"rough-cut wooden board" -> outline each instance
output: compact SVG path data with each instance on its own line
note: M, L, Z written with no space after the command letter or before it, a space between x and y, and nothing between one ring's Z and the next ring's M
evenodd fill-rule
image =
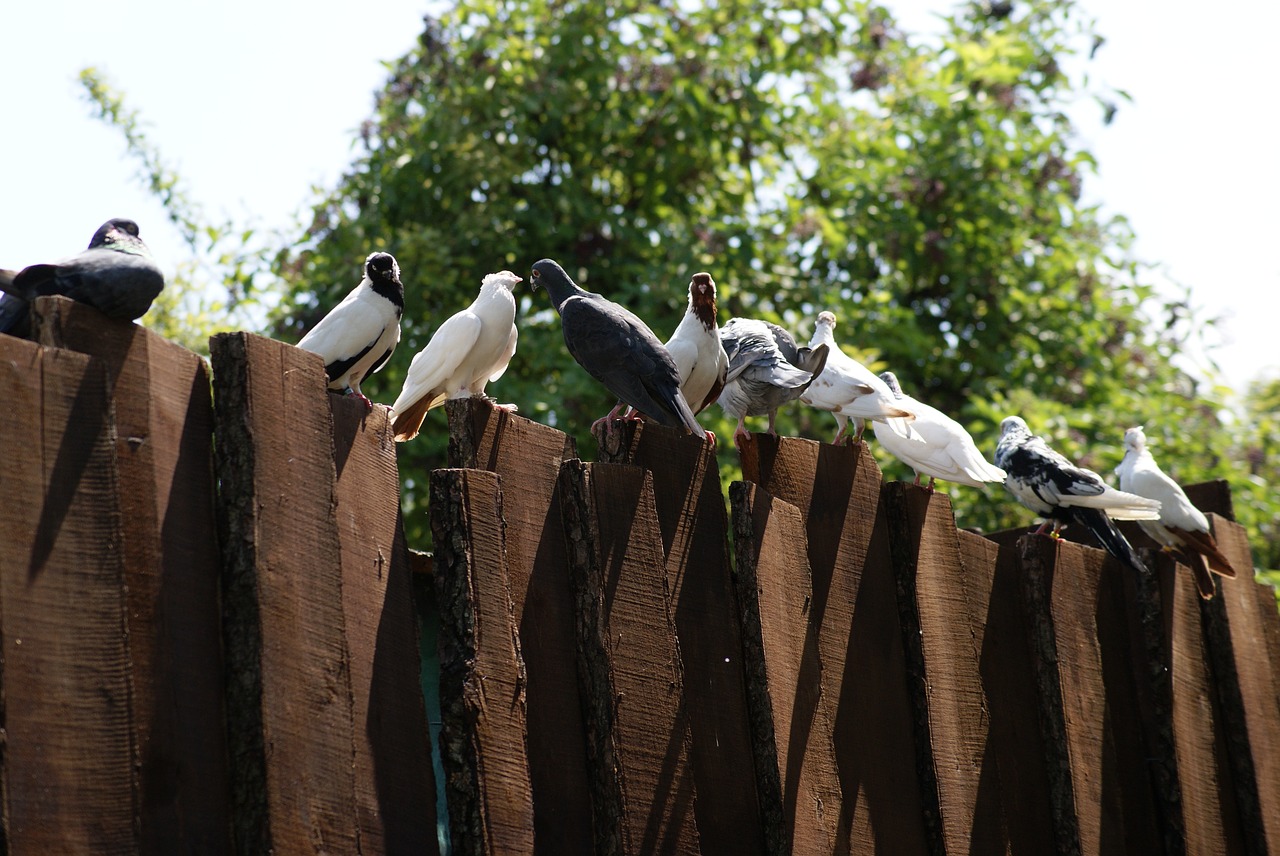
M243 333L215 335L211 341L214 378L215 464L220 483L219 516L223 547L224 634L228 675L227 708L232 775L233 829L238 853L357 853L357 811L354 797L352 697L343 622L342 571L336 519L332 424L321 357L279 342Z
M533 806L525 748L524 669L506 571L502 489L498 475L480 470L434 470L430 481L432 534L436 549L434 568L436 597L441 620L439 639L442 725L441 744L445 771L453 853L483 855L532 853L534 845Z
M1280 707L1277 703L1276 671L1268 660L1267 623L1272 619L1271 610L1264 607L1249 569L1253 566L1246 532L1242 527L1212 513L1208 517L1217 543L1240 575L1235 579L1219 579L1218 596L1205 604L1203 610L1210 655L1223 718L1246 849L1248 853L1276 852L1280 847Z
M212 464L212 409L206 364L199 356L135 324L111 320L89 307L61 297L38 298L32 305L32 336L41 343L97 356L107 372L115 408L117 458L134 700L134 717L140 761L140 840L143 853L229 852L230 818L218 581L219 563Z
M437 852L435 805L436 797L425 705L420 685L420 662L407 548L401 526L396 451L386 407L369 408L357 398L331 395L329 399L334 427L336 516L343 575L343 610L351 677L355 756L354 778L361 854Z
M564 433L497 408L483 400L473 399L447 402L450 429L449 466L482 469L499 473L509 500L505 508L508 575L527 673L528 760L534 797L535 850L544 856L590 852L593 846L591 808L584 725L577 677L573 611L558 491L560 464L576 455L573 440Z
M979 658L979 669L989 716L986 744L979 773L974 838L992 842L989 852L1016 855L1053 852L1048 795L1035 710L1034 680L1026 647L1017 564L1012 554L982 536L961 530L956 534L960 559L969 588L970 621Z
M1048 753L1058 852L1091 854L1115 852L1160 852L1160 838L1151 788L1144 765L1144 743L1122 599L1122 574L1130 572L1103 552L1044 537L1028 536L1019 542L1032 645L1045 739L1060 744ZM1061 769L1064 758L1070 768Z
M975 644L968 593L971 584L961 561L954 518L947 495L901 481L883 486L884 507L887 512L898 591L898 605L912 692L922 790L936 801L938 816L925 816L938 827L933 834L942 839L947 853L996 853L1004 847L1000 800L979 802L989 720Z
M1226 738L1217 704L1201 620L1200 599L1188 568L1180 566L1167 556L1156 562L1162 599L1172 616L1168 639L1170 666L1168 676L1172 699L1173 738L1176 749L1187 853L1235 855L1245 853L1226 750Z
M698 794L697 823L703 849L709 853L758 854L765 844L758 803L749 763L751 749L737 608L734 597L727 536L728 523L714 449L701 437L651 423L628 421L609 435L602 429L597 433L602 461L635 464L652 472L659 525L666 559L666 573L684 670L685 699L689 709L694 771Z
M817 649L816 631L808 619L813 597L803 517L795 506L773 498L750 482L735 482L730 489L737 562L735 580L740 608L753 736L752 751L767 849L770 854L832 854L843 837L838 812L829 810L842 802L831 724L818 710L822 690L822 668ZM845 840L840 852L848 852Z
M820 706L832 723L843 794L841 828L848 831L848 848L855 854L891 851L899 855L925 853L939 841L929 841L925 832L923 795L916 772L918 768L887 525L880 506L880 472L866 445L838 447L806 440L754 434L742 451L743 475L777 498L796 505L805 517L813 591L811 618L817 631L824 680Z
M111 398L103 365L89 357L0 335L0 386L6 397L0 420L0 495L5 497L0 523L0 630L3 658L4 741L0 764L0 790L3 801L2 850L11 854L136 853L136 748L131 717L131 690Z
M683 700L680 657L666 591L665 567L650 475L639 467L615 464L586 464L572 459L561 467L561 491L564 526L574 592L580 681L586 709L588 755L592 763L596 854L695 854L700 852L695 819L695 786L690 760L688 717Z

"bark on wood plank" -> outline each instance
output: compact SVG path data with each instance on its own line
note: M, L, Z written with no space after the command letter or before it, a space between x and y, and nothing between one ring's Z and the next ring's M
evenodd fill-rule
M813 588L812 620L817 628L824 690L819 703L832 722L843 795L841 828L846 832L851 853L873 853L888 847L898 854L924 854L938 843L926 841L923 797L918 779L911 711L886 520L880 505L880 472L866 445L838 447L806 440L754 434L742 449L743 475L777 498L796 505L805 517Z
M341 552L343 609L352 686L355 757L354 780L361 853L433 853L437 851L436 796L425 706L420 685L420 662L407 548L401 523L396 450L385 407L368 408L358 398L329 395L334 431L336 514Z
M572 459L562 466L561 496L575 600L580 682L586 708L588 755L592 765L596 852L603 854L698 854L699 842L695 821L695 788L690 761L688 718L683 701L680 657L665 588L665 568L650 475L638 467L614 464L586 464Z
M1157 564L1162 596L1172 612L1169 636L1173 728L1186 838L1186 852L1190 854L1220 854L1236 856L1245 852L1238 811L1233 790L1222 719L1218 709L1200 613L1201 600L1187 567L1177 565L1170 557L1162 557Z
M898 591L898 606L912 691L922 792L933 793L929 804L937 806L938 816L925 818L938 825L931 838L942 841L946 853L996 853L1004 847L1000 801L982 803L989 815L979 817L979 797L989 722L972 626L972 611L967 592L971 584L962 565L955 522L947 495L903 482L894 482L883 487Z
M212 456L212 406L205 362L195 354L135 324L111 320L85 305L61 297L38 298L32 305L33 337L41 343L97 356L106 369L114 403L127 607L141 790L140 821L141 853L167 854L181 851L230 852L231 833L218 580L219 566Z
M841 803L839 775L832 736L833 725L819 708L823 674L815 628L808 620L813 595L803 517L795 506L774 498L750 482L736 482L730 487L737 565L735 581L740 609L753 739L752 753L767 847L769 854L824 854L847 850L847 834L841 830L839 813L829 809Z
M441 619L439 641L442 726L441 738L453 851L459 854L522 854L534 851L533 804L525 745L525 673L506 572L504 505L499 475L478 470L434 470L430 481L432 530L435 547L435 591Z
M215 335L211 341L214 378L215 464L220 483L219 518L223 548L224 635L228 673L228 712L235 844L241 853L285 853L358 852L353 774L352 701L342 608L342 571L335 513L335 476L332 427L322 360L316 355L249 333Z
M8 499L0 523L0 632L3 642L4 751L0 759L0 794L3 798L3 850L11 854L82 853L124 854L137 852L137 757L131 713L131 686L125 614L121 525L115 465L112 404L105 369L97 359L0 335L0 385L7 401L0 418L0 492Z
M746 766L751 752L739 627L728 552L728 523L714 449L700 437L652 423L629 421L609 435L603 428L597 433L601 461L636 464L652 472L658 519L666 561L666 576L679 641L692 738L692 761L697 790L697 826L704 851L747 855L761 852L765 842L754 779Z
M1226 731L1236 797L1247 853L1273 852L1280 847L1280 708L1277 704L1276 672L1268 660L1269 649L1264 622L1271 620L1271 610L1263 608L1251 573L1252 559L1246 533L1243 528L1215 514L1209 514L1211 527L1220 548L1238 571L1237 579L1220 579L1217 596L1202 606L1213 669Z
M1040 697L1042 731L1053 744L1048 750L1059 852L1091 854L1113 852L1160 852L1161 845L1149 780L1143 765L1144 739L1136 713L1137 703L1122 599L1122 574L1132 572L1099 551L1044 537L1028 537L1019 542L1026 576L1024 588Z
M593 846L591 806L583 716L577 677L574 620L558 485L561 462L577 456L573 439L564 433L497 408L485 401L474 398L447 402L450 429L449 466L482 469L498 473L511 500L505 508L508 574L527 675L528 758L534 798L535 849L545 856L591 852Z

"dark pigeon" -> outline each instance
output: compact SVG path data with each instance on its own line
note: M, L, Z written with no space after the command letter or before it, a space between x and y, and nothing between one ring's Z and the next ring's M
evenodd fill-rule
M359 387L363 380L380 369L392 355L401 337L400 323L404 305L404 292L398 264L390 253L375 252L366 257L362 281L298 342L298 347L319 354L325 361L329 389L357 396L371 409L372 404Z
M745 416L768 415L768 433L776 436L775 423L777 410L784 404L800 397L825 366L829 347L824 344L812 349L800 347L789 333L777 325L757 320L734 318L720 329L720 338L730 361L726 381L718 401L726 413L737 420L734 437L736 443L749 436L745 426Z
M531 274L531 286L546 288L561 318L564 340L570 353L583 368L618 398L619 402L610 413L592 425L593 430L603 421L607 431L612 421L626 405L665 426L686 428L692 434L705 435L680 390L680 377L676 365L661 342L644 322L624 307L599 295L580 288L554 260L544 259L534 263Z
M112 319L132 321L144 315L164 286L164 275L140 237L137 224L131 220L116 217L104 223L95 233L86 250L57 262L32 265L16 272L0 270L0 288L6 293L0 300L0 331L20 336L29 336L29 301L40 296L62 295L93 307Z
M1065 524L1076 522L1086 527L1112 556L1139 572L1146 573L1147 569L1111 519L1152 520L1159 518L1160 502L1110 488L1097 473L1074 465L1063 456L1050 448L1043 439L1031 433L1026 423L1020 417L1010 416L1002 421L1000 438L995 455L995 464L1006 471L1005 487L1024 505L1046 521L1036 532L1041 535L1052 521L1054 536Z

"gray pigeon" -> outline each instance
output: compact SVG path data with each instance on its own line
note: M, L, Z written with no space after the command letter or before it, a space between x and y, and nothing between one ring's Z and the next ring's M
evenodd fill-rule
M86 250L57 262L31 265L19 271L0 271L0 289L6 293L0 300L0 331L21 336L29 335L29 301L39 296L61 295L91 306L113 319L134 320L144 315L164 286L164 275L139 236L139 228L134 221L115 217L103 224L94 234Z
M570 353L579 364L620 400L609 414L592 424L593 431L601 422L609 430L612 421L626 405L668 427L684 427L691 433L702 436L704 432L680 390L680 375L674 362L662 343L644 322L624 307L600 295L581 289L555 261L544 258L533 265L530 282L533 288L544 286L561 318L564 340Z
M1112 518L1126 520L1157 520L1162 503L1112 488L1095 472L1075 465L1059 453L1051 449L1043 439L1031 433L1025 421L1016 415L1003 419L994 463L1006 472L1005 486L1022 504L1046 520L1036 531L1039 535L1052 523L1054 536L1065 523L1078 522L1085 526L1112 556L1141 573L1148 571L1128 541L1114 524Z
M768 433L776 436L775 423L777 410L785 403L799 398L825 366L829 350L825 343L813 349L801 348L787 331L777 325L753 319L734 318L720 329L720 339L730 361L726 382L718 400L726 414L737 419L734 437L736 445L749 436L745 426L745 416L768 415Z

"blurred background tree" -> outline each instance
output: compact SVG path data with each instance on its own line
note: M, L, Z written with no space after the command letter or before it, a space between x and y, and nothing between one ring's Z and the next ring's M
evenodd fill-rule
M1177 354L1205 325L1183 301L1159 296L1132 251L1129 225L1081 202L1081 188L1096 164L1075 138L1065 107L1086 98L1113 113L1124 92L1092 88L1079 71L1101 41L1067 0L967 3L941 21L941 34L924 38L903 31L886 6L854 0L690 4L460 0L439 17L427 16L417 49L393 64L349 171L317 207L303 234L260 259L281 285L282 299L269 301L272 334L294 342L356 283L365 254L382 249L397 255L407 286L403 342L390 364L363 387L382 403L394 400L410 360L443 320L473 299L483 274L506 267L524 276L539 257L555 257L584 286L631 306L665 339L685 309L687 281L699 269L711 272L720 287L721 321L738 314L777 321L806 341L819 310L838 314L837 340L874 369L893 368L906 389L964 422L990 455L1000 418L1017 412L1065 454L1107 475L1119 461L1124 428L1144 423L1156 457L1181 482L1227 477L1263 568L1280 565L1277 529L1276 386L1258 385L1239 422L1223 418L1226 390L1208 386L1178 367ZM521 339L516 358L490 394L576 436L584 457L594 456L587 426L614 401L568 357L546 295L519 290ZM418 439L399 447L406 527L411 544L427 544L426 475L445 461L445 416L433 412ZM960 525L990 530L1030 522L1030 516L997 487L982 491L950 489ZM796 405L783 410L779 430L818 439L835 433L832 417ZM733 428L714 407L702 419L724 439ZM889 479L911 475L872 444ZM737 458L725 452L720 464L732 478Z

